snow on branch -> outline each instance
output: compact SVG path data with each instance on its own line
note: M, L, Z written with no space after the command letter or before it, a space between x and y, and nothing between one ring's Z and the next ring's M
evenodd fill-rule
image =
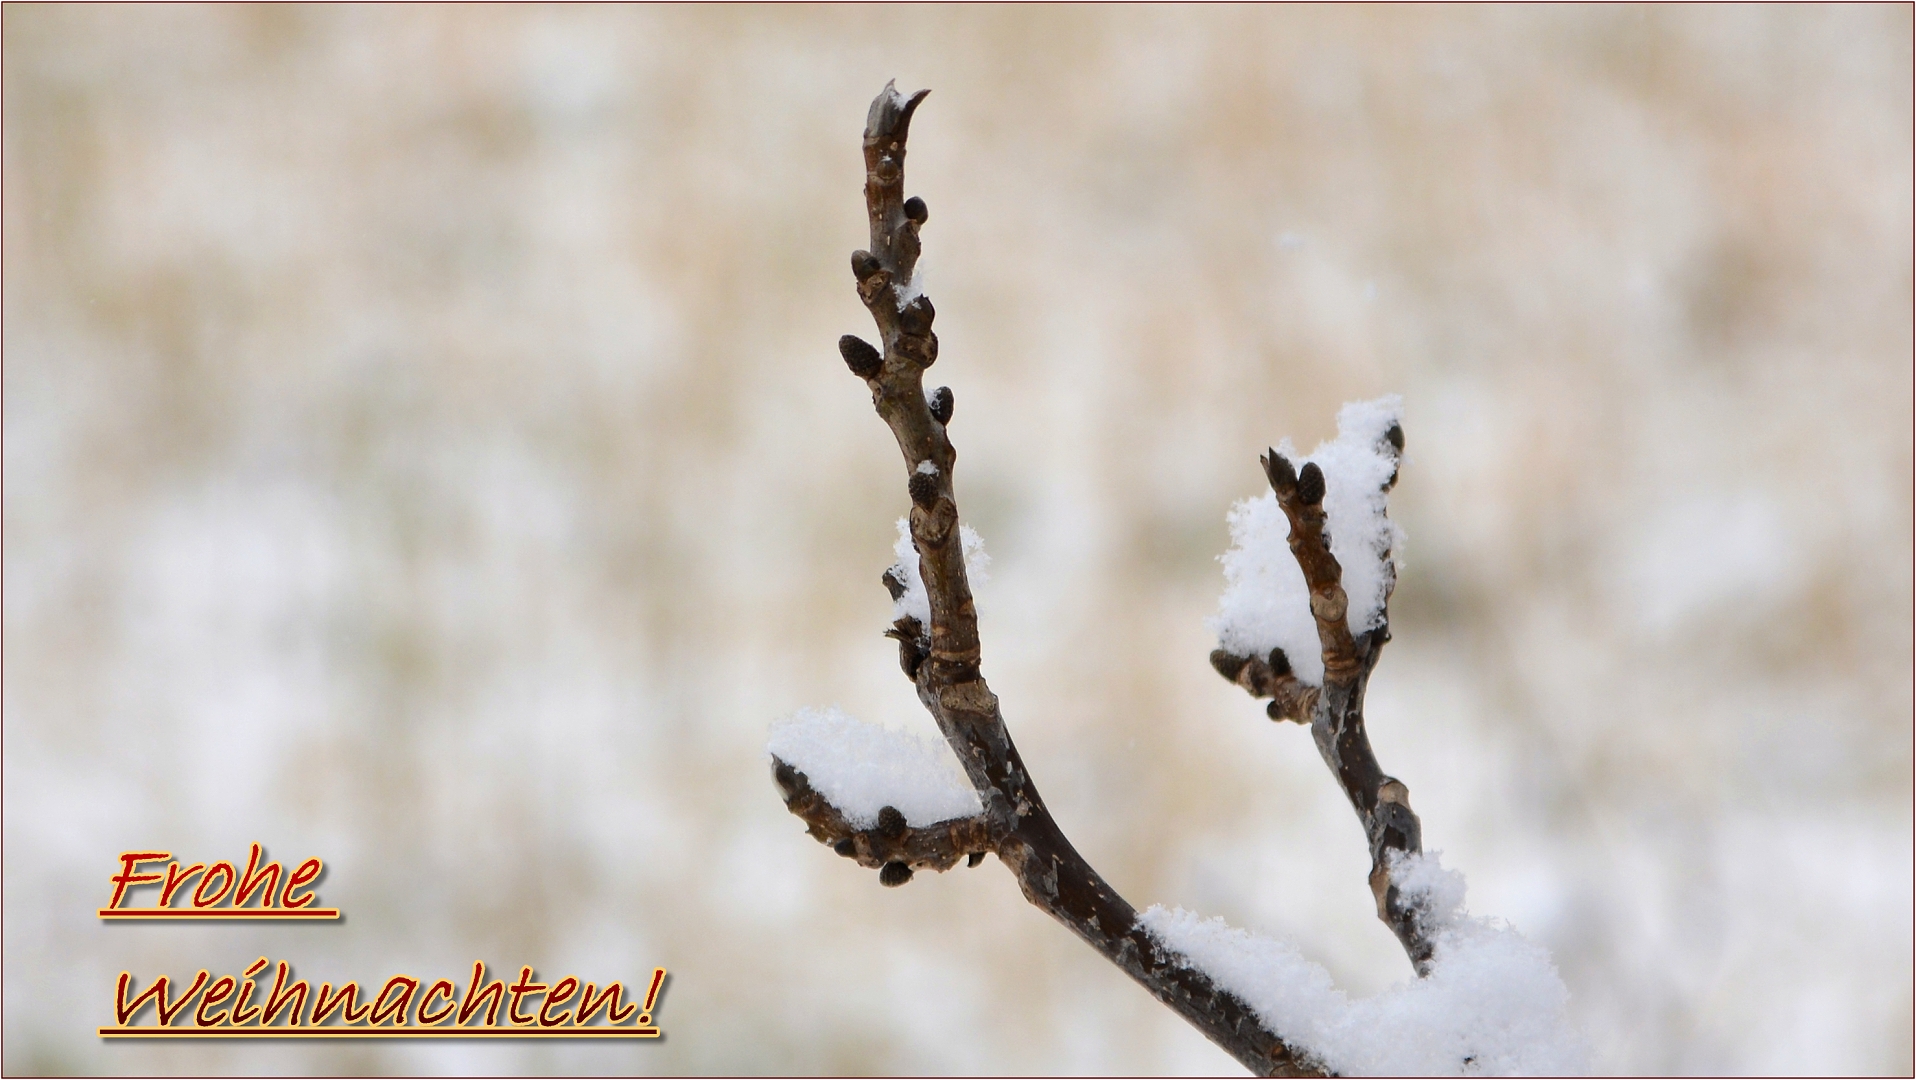
M982 653L971 582L987 565L975 533L959 523L949 431L956 403L948 387L926 392L923 374L939 357L934 308L917 267L928 207L903 191L908 126L926 91L906 97L889 84L871 104L863 141L871 246L850 256L858 293L879 331L877 345L848 334L837 345L848 370L866 385L903 458L910 511L901 522L896 562L885 574L901 668L945 738L947 750L825 710L805 710L773 728L769 754L780 796L813 836L898 887L920 869L942 870L995 853L1031 903L1062 923L1252 1072L1268 1076L1314 1076L1333 1071L1471 1072L1564 1069L1563 990L1546 956L1511 933L1461 916L1462 881L1421 856L1421 826L1402 782L1383 773L1368 743L1362 711L1365 684L1389 635L1388 608L1401 536L1385 512L1404 441L1397 397L1344 407L1337 436L1296 465L1289 444L1262 459L1272 494L1234 509L1214 667L1256 697L1271 699L1268 715L1309 724L1318 748L1364 825L1372 857L1370 881L1379 916L1401 941L1420 978L1376 998L1351 1003L1291 947L1161 907L1140 914L1099 876L1064 836L1024 766L981 669Z
M1214 981L1242 998L1272 1030L1337 1075L1574 1075L1587 1069L1587 1050L1566 1016L1568 993L1546 951L1491 920L1469 918L1461 911L1462 876L1441 868L1435 854L1402 856L1396 872L1409 891L1420 893L1435 915L1434 955L1427 977L1402 982L1375 996L1354 1000L1334 987L1330 975L1290 943L1256 935L1186 911L1155 906L1140 914L1140 923L1177 962L1207 971Z
M1401 546L1402 533L1386 515L1386 494L1397 473L1397 455L1390 439L1393 430L1400 447L1402 399L1393 395L1372 401L1347 404L1338 414L1339 437L1319 445L1300 465L1317 465L1324 478L1323 508L1330 549L1343 569L1342 584L1349 601L1348 621L1355 634L1370 630L1380 624L1397 573L1393 553ZM1299 682L1319 687L1324 679L1318 634L1303 573L1288 547L1290 524L1273 491L1238 503L1228 517L1234 546L1221 558L1227 583L1216 616L1207 621L1222 650L1235 655L1265 657L1274 649L1282 650ZM1288 439L1275 452L1296 459Z
M895 807L909 824L923 825L951 818L977 816L983 809L975 790L964 777L949 749L904 732L854 720L836 709L805 709L773 726L767 749L771 756L806 774L813 788L859 829L874 826L885 806Z

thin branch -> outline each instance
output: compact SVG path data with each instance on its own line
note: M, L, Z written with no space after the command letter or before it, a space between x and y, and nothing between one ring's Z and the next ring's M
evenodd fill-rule
M883 870L882 882L891 887L909 882L913 871L927 869L942 872L951 868L962 858L976 867L985 854L995 851L1003 839L1003 822L986 815L945 820L921 827L910 827L902 813L892 806L882 808L873 827L859 830L810 783L806 774L775 757L774 776L789 811L808 823L808 834L864 867Z
M1298 471L1288 459L1271 449L1261 460L1270 484L1290 524L1289 545L1305 579L1321 645L1324 673L1322 689L1305 686L1291 674L1288 660L1280 649L1265 658L1241 657L1219 650L1210 659L1221 675L1258 697L1272 697L1271 718L1309 722L1319 752L1350 800L1366 832L1373 862L1369 880L1380 918L1399 939L1420 975L1428 974L1433 949L1427 911L1403 897L1391 874L1397 857L1421 852L1421 823L1409 804L1407 786L1383 772L1368 741L1362 708L1368 679L1389 636L1387 604L1394 578L1386 577L1384 604L1377 627L1353 636L1348 623L1348 599L1342 585L1342 568L1330 550L1324 527L1325 480L1315 462ZM1402 429L1394 424L1377 447L1395 462L1404 447ZM1384 488L1395 484L1395 469Z
M1068 927L1257 1075L1323 1076L1320 1067L1263 1025L1244 1001L1218 987L1205 973L1179 963L1138 925L1137 914L1076 852L1047 810L1006 729L998 702L980 672L981 653L975 608L964 565L952 479L956 455L946 435L954 401L947 388L926 396L922 373L938 359L933 306L923 295L900 297L911 281L927 211L923 200L904 197L904 163L909 122L927 90L905 98L889 84L868 111L864 148L871 247L851 255L859 293L881 334L879 349L848 335L839 350L853 373L865 380L878 413L891 429L905 461L912 507L908 522L930 604L930 627L901 619L890 633L900 641L901 665L963 766L984 807L981 817L904 833L946 832L913 847L897 834L874 843L871 830L857 832L782 760L773 767L789 804L818 836L868 865L870 860L916 858L930 867L984 839L1015 876L1026 899Z

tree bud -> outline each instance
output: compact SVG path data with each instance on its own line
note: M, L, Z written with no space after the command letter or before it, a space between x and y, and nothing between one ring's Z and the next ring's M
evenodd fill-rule
M1270 449L1261 460L1268 479L1274 491L1281 497L1287 496L1294 490L1297 483L1297 475L1291 463L1274 449Z
M935 310L929 298L921 295L915 298L899 313L899 327L906 333L915 336L922 336L928 333L931 329L935 315Z
M928 510L935 504L939 491L939 483L937 474L914 472L908 484L908 491L912 501L915 505Z
M1325 481L1322 471L1315 462L1308 462L1298 474L1297 489L1298 496L1302 503L1308 506L1321 504L1325 494Z
M907 822L902 813L892 806L886 805L878 812L876 828L881 835L889 839L895 839L903 835L907 828Z
M876 376L882 367L883 358L876 348L855 335L844 335L839 340L838 344L841 354L850 370L859 377L868 379Z

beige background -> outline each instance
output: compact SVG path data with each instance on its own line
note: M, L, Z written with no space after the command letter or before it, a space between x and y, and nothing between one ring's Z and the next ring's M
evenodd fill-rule
M884 80L935 88L915 124L908 186L930 203L926 266L944 348L932 381L955 388L960 504L996 560L981 601L987 667L1027 761L1073 840L1131 901L1177 903L1294 940L1358 994L1410 975L1369 904L1360 832L1301 730L1275 726L1204 663L1230 502L1259 491L1258 451L1285 435L1313 444L1346 399L1404 393L1410 457L1392 510L1411 538L1370 716L1382 762L1410 785L1431 845L1470 877L1470 903L1551 947L1605 1072L1907 1072L1911 1065L1911 19L1910 8L72 8L5 8L5 1068L16 1072L1214 1072L1232 1063L1021 898L996 862L890 890L809 840L776 799L761 752L767 723L807 703L929 732L882 630L892 522L907 506L897 454L832 342L867 328L845 261L864 242L857 132ZM115 974L238 970L263 952L315 980L465 972L473 960L607 979L672 969L660 1045L101 1045ZM199 860L239 857L258 839L278 858L325 857L338 927L100 926L117 851L157 844Z

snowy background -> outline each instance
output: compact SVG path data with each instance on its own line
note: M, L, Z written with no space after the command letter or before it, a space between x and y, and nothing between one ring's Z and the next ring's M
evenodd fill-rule
M1134 904L1178 906L1292 943L1354 994L1381 992L1410 968L1372 909L1358 824L1300 728L1276 725L1207 665L1232 501L1264 490L1256 455L1285 435L1306 448L1331 435L1340 403L1402 393L1409 453L1391 511L1408 535L1389 648L1370 689L1372 738L1481 914L1500 915L1552 952L1601 1069L1622 1072L1908 1072L1911 1068L1911 9L1145 9L9 8L5 14L5 1066L8 1072L1220 1072L1233 1063L1023 899L995 861L890 889L807 838L777 799L763 756L769 724L811 704L930 735L896 661L881 584L906 498L897 450L833 343L868 326L845 261L865 241L858 131L884 80L935 89L914 125L908 185L930 204L925 267L956 407L957 494L995 561L980 598L987 673L1052 810L1086 856ZM670 967L659 1045L101 1045L116 974L238 970L264 952L315 980L465 972L473 961L632 979ZM100 926L116 852L157 845L210 862L259 840L285 861L320 855L340 926Z

